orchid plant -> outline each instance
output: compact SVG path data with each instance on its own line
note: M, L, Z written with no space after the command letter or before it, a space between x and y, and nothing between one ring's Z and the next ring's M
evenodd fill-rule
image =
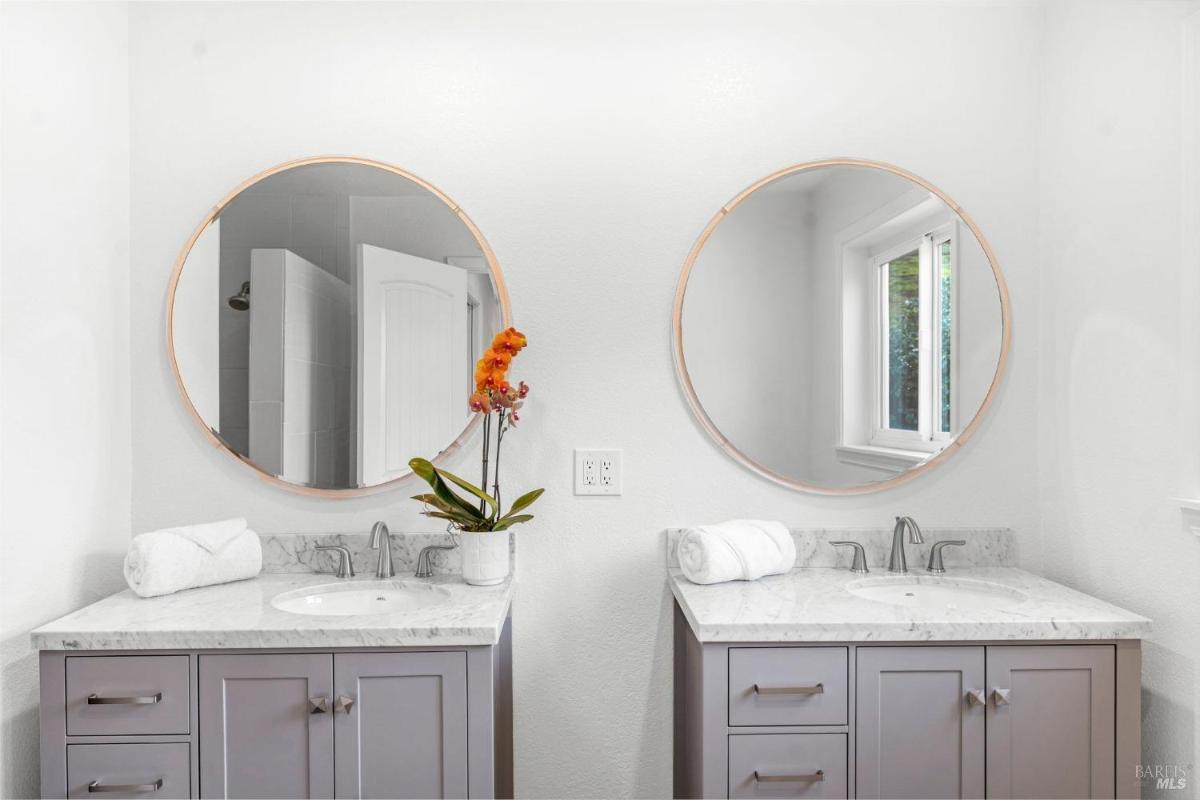
M447 520L451 528L464 532L504 531L514 525L532 520L533 515L520 513L533 504L545 491L541 487L518 497L506 513L502 514L499 474L501 444L506 433L520 421L519 412L530 390L523 380L513 387L506 377L512 361L527 344L525 335L510 327L497 335L478 363L474 374L475 390L468 401L471 412L483 415L482 478L480 487L434 465L427 459L415 458L408 462L413 472L429 484L433 491L413 497L430 508L421 513L429 517ZM462 497L451 485L465 491L470 497ZM490 475L493 491L486 492Z

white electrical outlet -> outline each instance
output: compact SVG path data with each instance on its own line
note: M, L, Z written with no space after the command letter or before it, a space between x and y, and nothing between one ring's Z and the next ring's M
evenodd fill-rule
M575 457L575 495L621 495L621 450L592 450L576 449L574 453Z

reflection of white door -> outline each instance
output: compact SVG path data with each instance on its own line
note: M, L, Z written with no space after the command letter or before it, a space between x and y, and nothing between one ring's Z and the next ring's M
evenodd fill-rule
M468 350L467 277L463 269L362 243L357 254L358 346L358 482L369 486L406 474L412 457L432 458L461 432L468 416L469 376Z

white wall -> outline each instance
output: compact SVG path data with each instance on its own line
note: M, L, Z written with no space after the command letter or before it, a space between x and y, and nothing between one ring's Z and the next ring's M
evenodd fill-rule
M670 608L663 577L660 532L665 526L756 514L802 524L885 525L894 513L911 513L926 524L1009 524L1020 533L1023 557L1037 564L1036 389L1039 271L1036 240L1040 8L1027 2L950 4L894 4L550 4L144 4L131 8L133 470L135 529L243 512L260 531L362 531L382 517L396 530L430 529L405 490L355 501L321 502L275 490L208 445L179 404L163 350L163 301L172 262L188 234L216 200L247 175L286 159L328 152L362 154L402 165L444 189L479 225L504 266L517 323L531 338L512 371L535 389L521 429L505 441L508 491L545 484L535 521L520 531L520 587L514 611L517 789L522 796L668 796L670 792ZM972 213L994 245L1014 291L1015 348L1011 371L989 420L950 467L885 495L840 499L801 495L774 487L727 459L694 424L674 380L668 326L677 272L698 232L716 210L750 182L788 163L845 153L899 163L942 187ZM576 446L623 447L626 491L620 498L571 495L571 449ZM931 131L912 104L913 86L933 86L956 111ZM914 48L935 31L939 47Z
M1183 174L1182 108L1200 96L1199 60L1182 69L1185 35L1197 38L1197 3L1080 3L1051 4L1046 11L1045 75L1041 127L1041 338L1039 350L1042 445L1038 451L1044 565L1046 575L1154 618L1156 628L1144 648L1143 701L1144 763L1187 766L1192 791L1198 754L1195 721L1200 634L1195 611L1200 604L1200 541L1182 526L1180 509L1167 501L1181 486L1181 443L1181 418L1196 419L1197 407L1176 408L1183 371L1200 369L1179 359L1185 314L1196 315L1198 296L1178 300L1181 288L1194 287L1196 243L1184 242L1180 200L1200 176ZM1150 783L1144 796L1182 796L1184 792L1158 791Z
M4 4L0 5L0 168L3 190L0 199L0 289L0 550L3 560L0 601L0 797L15 798L38 796L37 656L28 649L28 630L121 588L120 563L130 532L129 276L129 166L127 14L124 4Z

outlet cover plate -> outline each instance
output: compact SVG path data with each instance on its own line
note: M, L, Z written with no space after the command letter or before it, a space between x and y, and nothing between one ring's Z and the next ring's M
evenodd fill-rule
M577 448L574 452L574 494L579 495L620 495L622 491L621 449L581 449Z

